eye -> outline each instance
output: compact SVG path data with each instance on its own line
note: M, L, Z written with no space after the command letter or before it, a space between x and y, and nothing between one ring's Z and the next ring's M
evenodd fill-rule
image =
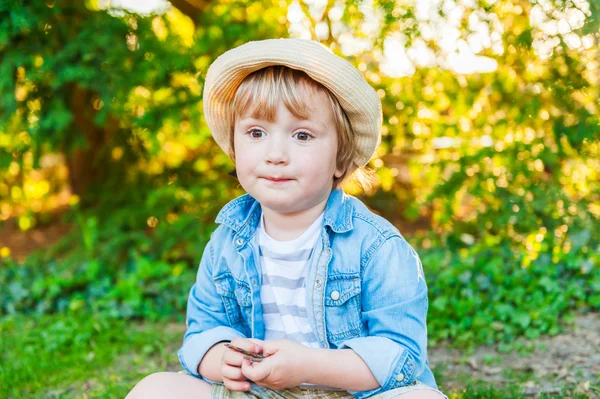
M264 137L265 133L262 130L255 128L251 129L246 133L252 138L257 139Z
M315 137L313 136L307 132L301 131L302 132L297 132L294 136L297 140L302 141L310 141L310 140Z

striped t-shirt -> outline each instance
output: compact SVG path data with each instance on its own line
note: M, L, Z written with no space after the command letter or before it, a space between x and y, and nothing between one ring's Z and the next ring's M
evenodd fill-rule
M262 274L262 283L260 292L265 326L265 340L288 339L317 349L320 345L308 321L306 310L306 278L308 274L308 267L320 230L323 218L322 213L301 236L291 241L278 241L269 236L264 229L263 216L261 219L257 236Z

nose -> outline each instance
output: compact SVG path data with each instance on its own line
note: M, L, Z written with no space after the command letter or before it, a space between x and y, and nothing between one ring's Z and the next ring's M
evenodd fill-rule
M282 139L276 138L272 139L274 140L270 140L266 156L266 162L272 164L287 164L289 160L289 155L285 144Z

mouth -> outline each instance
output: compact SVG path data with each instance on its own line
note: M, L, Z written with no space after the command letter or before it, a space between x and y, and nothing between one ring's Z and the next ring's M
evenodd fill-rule
M266 180L273 183L283 183L288 182L293 180L294 179L279 177L262 177L262 179Z

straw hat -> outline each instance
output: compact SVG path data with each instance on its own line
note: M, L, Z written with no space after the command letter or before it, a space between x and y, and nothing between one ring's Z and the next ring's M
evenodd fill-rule
M380 100L376 92L366 81L357 69L348 62L334 54L325 46L315 41L302 39L269 39L260 41L252 41L227 51L214 61L207 72L204 88L203 101L205 119L218 145L229 155L230 143L229 136L232 129L229 125L227 116L232 112L231 105L235 92L244 78L253 72L272 65L282 65L294 69L303 71L313 79L329 89L337 98L348 117L354 132L358 150L358 154L355 162L362 167L369 161L380 141L380 131L382 123L382 109Z

